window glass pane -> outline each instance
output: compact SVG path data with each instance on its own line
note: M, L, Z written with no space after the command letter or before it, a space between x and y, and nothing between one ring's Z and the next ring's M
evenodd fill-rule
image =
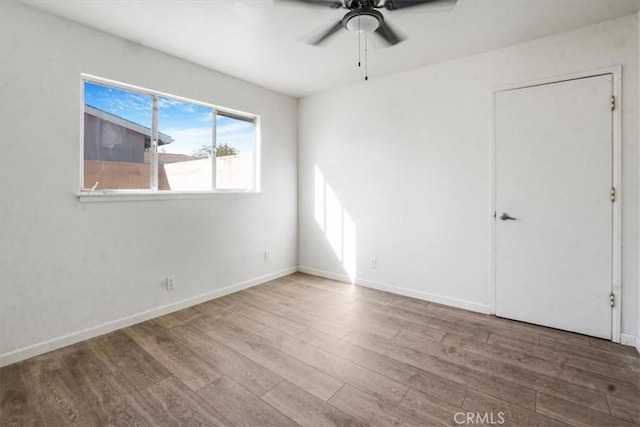
M149 162L146 157L150 144L152 117L152 97L150 96L90 82L84 82L84 177L83 188L100 190L107 189L149 189L151 173Z
M158 190L188 191L205 191L212 190L212 154L213 150L212 131L212 112L211 108L163 97L158 97L158 128L159 132L158 155Z
M216 185L218 189L253 189L255 185L254 170L255 147L254 136L255 125L253 120L233 117L218 113L216 119Z

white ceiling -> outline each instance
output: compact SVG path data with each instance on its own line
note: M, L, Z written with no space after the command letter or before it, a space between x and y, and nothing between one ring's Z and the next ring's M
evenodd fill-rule
M335 87L356 83L363 79L363 70L357 68L357 35L345 31L338 33L320 48L303 43L303 39L338 21L347 10L273 4L272 0L166 0L162 1L136 0L83 0L22 0L33 6L178 57L280 92L298 97ZM383 11L387 20L408 39L402 43L391 48L382 48L378 42L369 50L369 74L371 79L434 63L508 46L587 25L627 15L640 10L640 0L460 0L453 11Z

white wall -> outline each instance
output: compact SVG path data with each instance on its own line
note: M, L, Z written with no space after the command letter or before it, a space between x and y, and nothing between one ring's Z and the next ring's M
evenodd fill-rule
M186 300L205 294L204 299L231 285L253 283L284 272L297 265L297 179L296 174L297 100L200 67L14 2L0 2L1 91L0 112L0 229L0 365L161 313L147 311L177 303L165 311L195 302ZM87 73L260 115L262 119L262 194L221 196L203 199L94 203L78 203L79 171L80 72ZM177 288L170 292L163 289L163 278L173 273L177 278ZM263 252L267 249L273 253L270 264L263 261Z
M357 282L483 311L489 308L491 206L490 194L491 94L494 87L623 64L623 228L623 332L634 335L638 329L638 44L636 15L627 17L484 54L448 62L304 98L300 101L299 182L299 263L303 270L337 277L349 275L350 266L344 267L344 247L329 243L338 241L341 208L355 232L347 232L347 240L355 239L355 244L347 246L346 255L355 256ZM328 217L338 217L334 228L324 231L315 218L315 176L316 167L331 190ZM369 269L372 256L378 259L378 269Z

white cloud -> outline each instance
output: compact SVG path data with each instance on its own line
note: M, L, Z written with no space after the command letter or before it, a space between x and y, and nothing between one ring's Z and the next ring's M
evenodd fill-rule
M213 114L211 110L210 112L203 113L197 116L196 120L202 122L212 122L212 118Z
M192 114L197 112L198 110L207 109L207 107L197 105L186 102L179 101L171 98L159 97L158 100L158 104L159 108L163 109L171 109L174 111L176 110L182 113L188 113Z
M253 128L253 124L248 122L239 121L229 122L222 124L218 120L217 127L217 136L223 137L235 134L247 134L251 135Z
M228 144L238 149L241 153L250 150L253 144L253 138L254 124L247 122L238 120L230 121L222 121L218 120L217 127L217 135L216 139L218 144Z
M181 102L169 98L159 97L158 100L158 106L161 107L167 107L176 106L182 104Z
M167 152L172 153L191 154L203 145L211 146L212 142L212 137L211 128L207 127L200 128L189 128L185 129L175 128L170 128L162 131L166 134L175 139L173 143L160 147Z

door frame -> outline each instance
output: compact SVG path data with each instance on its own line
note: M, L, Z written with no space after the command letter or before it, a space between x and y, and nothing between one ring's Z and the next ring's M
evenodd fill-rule
M491 258L489 288L490 314L496 315L496 170L496 93L501 92L562 82L611 74L614 94L616 106L612 116L612 176L613 186L616 190L616 198L613 204L612 217L612 289L615 303L612 309L612 341L620 344L621 336L622 276L622 142L622 65L599 69L524 82L494 87L491 94L491 159L491 187L490 191L491 201Z

